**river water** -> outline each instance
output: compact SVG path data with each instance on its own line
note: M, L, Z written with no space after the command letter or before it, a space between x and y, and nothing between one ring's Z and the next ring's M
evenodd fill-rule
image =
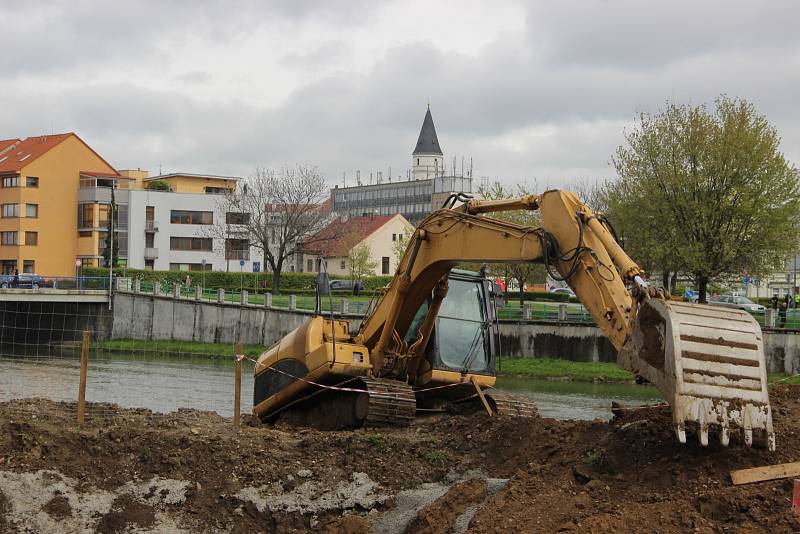
M112 402L124 407L146 408L159 412L168 412L183 408L215 411L229 417L233 412L234 364L233 360L180 356L93 353L89 366L87 384L87 400L93 402ZM580 419L611 418L611 401L630 405L651 404L663 401L654 387L629 384L591 383L500 377L497 384L498 390L527 396L534 400L542 416L563 419ZM16 398L41 397L57 400L73 401L77 398L79 362L75 357L5 357L0 357L0 402ZM252 406L253 364L245 359L242 374L242 412L249 412Z

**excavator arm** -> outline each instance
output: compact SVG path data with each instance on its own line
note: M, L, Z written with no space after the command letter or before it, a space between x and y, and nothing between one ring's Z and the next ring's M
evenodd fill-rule
M765 430L769 448L774 449L775 441L766 385L766 375L760 329L754 319L745 312L668 301L668 296L647 285L644 271L626 254L603 219L588 208L573 193L555 190L514 199L493 201L469 200L456 208L438 210L422 222L416 230L388 288L353 341L369 348L373 376L412 379L445 292L448 272L458 263L471 262L494 263L543 262L571 287L618 352L618 364L648 379L659 389L671 405L677 436L685 442L685 423L697 424L702 445L707 444L709 426L718 426L721 442L727 446L730 428L743 428L745 443L751 444L753 429ZM541 228L525 226L485 216L492 213L519 209L540 210ZM435 298L416 341L409 346L403 341L414 316L436 287Z

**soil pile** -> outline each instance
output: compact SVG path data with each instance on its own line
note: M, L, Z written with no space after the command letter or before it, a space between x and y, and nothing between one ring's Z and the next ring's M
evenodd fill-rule
M367 532L403 504L400 498L423 488L439 488L417 504L403 524L395 524L397 532L608 532L794 532L800 525L791 512L791 486L786 480L733 487L729 470L800 460L800 386L782 386L771 392L779 449L773 454L762 448L747 449L733 439L726 449L710 436L711 446L702 449L692 433L686 446L676 442L668 409L634 411L609 423L499 418L486 419L484 415L425 420L407 429L369 429L328 432L289 427L244 427L237 433L228 421L214 414L187 410L165 415L115 408L115 418L77 429L61 404L38 400L0 404L0 530L124 532L128 530L234 532Z

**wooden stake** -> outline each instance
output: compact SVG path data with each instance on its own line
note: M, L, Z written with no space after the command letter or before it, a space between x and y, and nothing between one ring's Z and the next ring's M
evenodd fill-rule
M772 480L800 476L800 462L792 462L794 463L777 464L768 466L731 471L732 484L737 485Z
M241 343L237 343L235 347L236 357L235 384L234 411L233 421L235 428L240 428L241 424L240 417L241 387L241 372L243 352L243 348Z
M90 335L89 331L83 331L83 335L81 355L79 390L77 412L77 421L78 425L83 425L85 418L85 400L88 362Z
M476 377L472 376L471 381L474 386L481 401L489 416L493 416L493 412L481 389Z

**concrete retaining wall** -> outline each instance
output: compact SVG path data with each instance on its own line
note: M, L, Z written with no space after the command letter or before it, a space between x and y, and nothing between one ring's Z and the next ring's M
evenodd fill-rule
M171 297L131 293L116 293L114 300L114 318L112 335L113 339L170 340L193 341L213 343L242 343L269 346L308 320L311 312L251 306L242 306L238 304L175 299ZM361 316L348 316L352 328L358 328Z

